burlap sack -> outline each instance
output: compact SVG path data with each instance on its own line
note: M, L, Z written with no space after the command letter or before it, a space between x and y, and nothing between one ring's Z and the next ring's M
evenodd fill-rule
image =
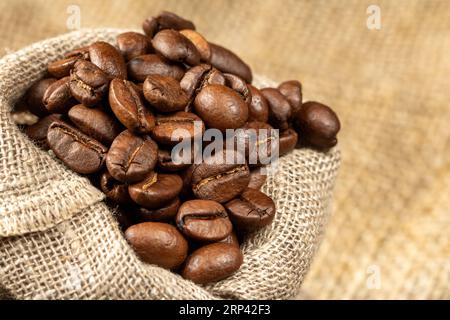
M340 153L336 148L327 153L321 153L310 150L297 150L280 161L278 174L269 178L263 190L276 200L277 214L274 223L269 227L249 237L242 245L244 263L239 271L228 279L206 286L199 286L166 270L140 262L123 237L112 212L103 201L104 197L88 180L72 172L48 153L37 148L18 128L11 120L10 111L17 100L31 84L42 76L48 62L62 56L64 52L97 40L113 41L120 29L82 30L38 43L6 57L0 61L0 286L3 296L30 299L201 299L227 298L250 299L274 299L289 298L295 294L303 280L320 240L329 211L333 186L340 161ZM258 79L256 85L263 85L264 80Z

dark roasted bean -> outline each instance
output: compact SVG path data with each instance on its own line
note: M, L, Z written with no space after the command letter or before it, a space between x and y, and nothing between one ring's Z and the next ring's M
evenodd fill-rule
M180 205L180 201L178 197L176 197L166 205L160 208L156 209L147 209L140 206L136 211L136 213L141 220L146 222L157 221L170 221L174 219L178 211Z
M90 45L89 50L89 55L91 62L102 70L109 76L113 78L127 79L127 70L124 58L116 48L108 43L102 41L98 41Z
M269 106L267 100L257 88L251 85L248 85L251 95L251 101L249 105L249 116L248 121L269 122Z
M108 150L107 148L97 141L91 138L72 126L59 122L54 122L49 127L47 135L47 140L50 147L57 157L65 163L70 168L77 173L86 174L94 173L100 171L104 163L105 156Z
M49 113L44 104L43 98L48 87L57 81L55 78L47 78L38 81L29 88L26 93L26 99L30 112L40 117L47 115Z
M200 241L219 241L224 239L232 232L232 225L225 209L220 203L208 200L191 200L183 203L179 209L176 218L176 222L179 229L186 237Z
M100 187L103 192L108 198L116 203L120 204L125 205L132 203L131 199L128 193L128 187L126 184L114 179L108 171L106 171L101 175L100 182Z
M210 64L218 69L223 72L235 74L243 79L248 83L252 83L252 72L249 66L239 58L236 54L225 48L216 44L209 43L211 52Z
M105 112L98 107L96 108L89 108L81 104L79 104L71 108L68 113L70 119L81 131L104 144L109 146L117 136L123 129L113 116Z
M285 96L292 108L292 116L296 114L300 109L302 104L302 86L300 82L296 80L289 80L291 81L286 81L282 83L278 86L278 89L283 96Z
M126 130L118 135L112 144L106 158L106 165L111 175L117 180L123 182L132 183L144 180L146 178L147 174L151 172L155 166L157 161L157 152L158 148L155 142L148 136L139 136L133 135L130 131Z
M199 284L204 284L221 280L229 276L238 270L243 262L243 256L239 248L234 245L225 243L214 243L202 247L194 252L189 256L181 273L183 277Z
M166 116L158 116L156 120L156 126L152 132L153 139L159 143L165 145L174 145L184 140L191 140L202 135L205 129L202 121L199 117L192 113L186 112L178 112L174 114Z
M76 100L72 96L69 85L70 81L70 77L65 77L49 85L45 92L43 97L43 101L44 105L48 112L53 113L66 113L72 106L76 104Z
M149 39L145 35L135 32L127 32L121 34L117 36L117 40L118 48L121 53L127 62L128 61L138 56L144 55L150 52L151 46Z
M268 225L273 221L275 214L275 205L272 199L260 191L255 189L248 188L237 198L232 200L224 205L228 212L231 220L237 229L244 231L253 231Z
M279 129L284 130L288 129L289 125L289 121L292 114L292 110L291 106L288 101L277 89L271 88L265 88L261 90L261 92L268 102L269 108L269 121L271 125L275 128Z
M186 258L188 250L188 246L187 242L175 227L167 223L151 222L146 222L132 226L126 230L125 235L127 240L133 248L138 256L146 263L154 264L167 269L174 269L181 265Z
M184 69L182 65L175 63L171 62L168 60L155 54L147 54L132 59L128 62L127 67L128 73L131 79L140 82L144 82L147 76L156 74L164 76L169 76L179 81L183 78L184 74Z
M194 44L186 37L179 32L175 30L170 29L166 29L159 32L153 37L152 41L152 45L155 51L164 57L172 61L183 63L190 65L198 65L200 62L200 54Z
M151 132L151 131L155 125L155 119L151 111L146 108L142 95L138 90L138 88L130 81L118 79L113 79L110 84L109 93L109 102L112 110L121 123L133 132L144 134Z
M143 86L143 92L146 99L151 105L153 107L159 111L166 113L184 110L188 102L188 97L181 87L178 81L171 77L156 75L149 75L146 79Z

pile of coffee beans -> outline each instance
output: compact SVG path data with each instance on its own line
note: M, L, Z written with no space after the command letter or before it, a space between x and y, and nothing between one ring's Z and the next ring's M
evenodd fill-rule
M297 147L310 147L324 151L336 145L340 124L336 115L329 107L317 102L302 102L302 85L296 80L283 82L276 88L257 88L252 85L252 70L236 54L219 45L208 42L195 28L193 23L169 12L163 12L157 16L146 19L143 24L144 33L128 32L119 35L115 46L101 41L67 52L63 59L48 64L48 74L29 89L21 102L37 118L35 123L28 117L24 124L26 134L41 147L50 151L73 171L86 176L105 193L108 203L115 208L126 238L142 261L178 272L185 278L203 284L224 279L238 270L244 260L239 245L245 235L268 225L273 221L276 210L274 201L259 190L266 180L263 163L259 161L251 163L248 158L257 143L246 142L244 151L226 148L199 162L191 162L195 155L209 147L208 143L187 156L190 161L180 162L172 158L173 148L182 141L193 142L204 137L206 130L215 129L222 133L229 129L241 129L245 136L251 131L280 132L276 139L266 135L263 142L279 150L278 155L284 155ZM245 161L221 161L230 153L237 158L241 156Z

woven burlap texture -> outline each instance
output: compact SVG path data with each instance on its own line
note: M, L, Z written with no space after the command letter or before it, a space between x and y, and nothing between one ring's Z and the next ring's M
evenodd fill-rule
M340 159L339 152L336 148L325 154L309 150L297 150L279 161L279 172L268 180L263 190L275 199L278 211L274 223L269 227L248 237L242 246L244 263L240 270L229 278L211 285L200 287L166 270L140 262L125 240L110 209L102 202L103 194L91 185L88 180L73 173L46 152L40 150L12 123L9 113L18 97L36 80L42 76L48 62L56 59L69 50L99 40L113 42L119 30L101 29L80 31L43 41L4 58L0 63L1 112L0 117L0 178L2 182L0 192L0 283L17 298L38 299L72 298L93 299L202 299L225 298L268 299L293 297L304 278L320 240L329 213L332 191ZM261 85L268 81L261 78L256 84Z

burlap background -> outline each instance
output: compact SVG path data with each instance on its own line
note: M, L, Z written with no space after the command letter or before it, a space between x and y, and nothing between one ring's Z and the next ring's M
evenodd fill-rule
M450 1L405 0L389 1L324 0L320 1L219 1L149 1L79 1L83 27L109 26L113 27L136 28L144 16L165 9L173 10L195 21L199 30L208 38L232 48L251 64L257 73L268 75L276 81L293 78L300 79L304 84L305 97L329 103L339 113L343 126L339 141L344 157L335 195L335 212L320 251L304 284L301 298L450 298L450 197L450 115L448 86L450 39ZM72 1L3 0L0 4L0 45L5 52L66 31L67 7ZM381 8L381 30L369 30L366 26L366 8L374 2Z

